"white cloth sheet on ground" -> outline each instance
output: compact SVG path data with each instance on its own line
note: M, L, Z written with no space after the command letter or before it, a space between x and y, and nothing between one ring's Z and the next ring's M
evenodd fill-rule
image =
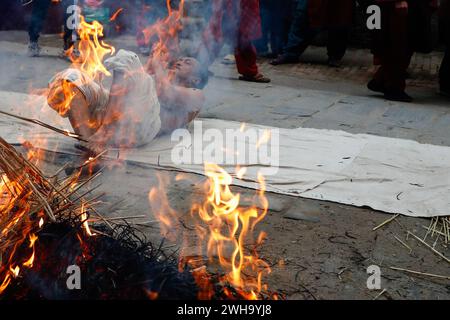
M299 128L295 129L279 129L279 169L276 175L266 176L267 191L313 199L331 201L356 206L366 206L381 211L419 217L446 216L450 214L450 147L428 145L409 140L388 138L364 134L352 134L341 131ZM73 140L43 128L2 116L0 122L0 135L10 143L18 143L26 139L38 144L43 143L42 147L48 150L70 153L77 153ZM174 165L171 159L172 151L177 142L171 142L170 136L158 138L145 147L118 152L113 150L108 156L115 160L119 156L125 160L180 169L188 172L203 173L203 165ZM70 126L66 119L62 119L51 109L41 112L44 102L40 97L8 92L0 92L0 109L29 117L33 117L61 128L70 130ZM240 129L240 123L215 119L199 119L202 123L204 131L212 127L223 132L227 129ZM244 180L235 179L234 184L252 188L258 188L256 173L259 164L253 164ZM269 127L247 124L247 128L271 129ZM234 173L234 167L225 167Z

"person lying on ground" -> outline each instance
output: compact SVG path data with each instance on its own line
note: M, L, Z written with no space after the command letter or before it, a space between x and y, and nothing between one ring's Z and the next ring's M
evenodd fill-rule
M190 58L182 58L172 64L169 70L162 70L157 60L153 61L154 73L150 75L144 69L137 55L131 51L121 50L116 55L106 60L104 64L113 75L110 91L103 87L102 81L92 79L81 71L77 69L67 69L57 74L49 83L49 93L47 99L49 106L64 117L68 117L74 131L89 141L79 146L93 154L98 154L109 148L130 148L143 146L151 142L156 136L169 133L190 123L199 113L204 103L204 95L202 91L208 80L208 73L203 71L197 60Z

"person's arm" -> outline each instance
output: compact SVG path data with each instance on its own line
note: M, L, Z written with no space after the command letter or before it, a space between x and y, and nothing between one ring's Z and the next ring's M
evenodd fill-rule
M198 115L204 103L204 98L203 93L199 90L186 88L182 87L172 86L166 88L169 92L160 98L161 109L160 113L161 125L161 133L165 134L173 132L176 129L184 127L195 119Z
M160 103L171 109L177 109L181 108L189 112L199 112L202 107L203 107L205 98L202 90L174 85L170 83L168 74L162 67L158 60L159 59L154 59L151 63L157 90Z
M161 104L168 106L169 109L173 109L178 110L182 109L190 113L193 112L199 112L203 106L205 99L203 92L199 89L189 88L168 84L167 83L159 86L158 95Z

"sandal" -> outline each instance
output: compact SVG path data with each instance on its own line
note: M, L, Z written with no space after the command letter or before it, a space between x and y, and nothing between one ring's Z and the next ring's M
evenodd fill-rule
M254 75L243 75L239 77L239 80L251 82L262 83L267 83L271 82L271 79L266 77L259 73L260 74Z

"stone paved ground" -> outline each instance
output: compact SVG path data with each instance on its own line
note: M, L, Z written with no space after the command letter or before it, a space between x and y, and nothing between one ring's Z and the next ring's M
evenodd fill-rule
M262 61L263 70L279 72L289 75L295 75L308 78L312 80L329 81L342 81L343 79L357 83L366 83L370 76L375 72L376 68L373 64L372 56L369 50L365 49L349 49L342 62L342 68L329 68L326 63L327 61L326 48L320 47L310 47L302 56L299 64L278 66L271 66L266 59ZM436 79L439 71L439 67L443 56L443 52L434 52L430 54L415 54L412 59L408 73L411 75L407 82L407 86L436 88Z
M440 145L450 145L450 115L449 100L437 95L437 71L443 53L437 52L430 55L419 54L414 56L409 73L408 90L416 99L414 104L405 104L388 102L367 90L365 85L374 69L370 52L362 49L350 49L343 62L342 68L336 69L325 66L326 56L324 48L313 47L308 49L303 58L304 63L274 67L265 60L261 60L261 70L272 78L273 82L268 85L245 83L236 80L237 74L233 65L223 65L218 61L211 68L215 75L211 79L206 91L208 101L201 116L248 122L254 122L279 127L293 128L299 126L343 130L353 133L365 133L417 140L418 142ZM55 58L59 51L60 41L56 36L46 36L42 38L42 45L46 46L47 56L37 59L28 59L24 57L25 45L27 41L26 32L0 32L0 41L5 40L1 54L3 75L9 75L0 77L0 88L16 91L28 92L31 85L35 87L44 86L54 72L63 69L67 64L64 60ZM111 40L118 48L135 49L134 37L124 36Z
M390 217L367 208L358 208L332 203L269 194L270 212L260 227L268 233L268 240L261 249L262 256L273 265L273 273L268 279L269 286L293 299L370 299L375 297L380 291L369 291L366 286L367 275L366 268L374 263L382 267L382 287L388 289L379 299L448 299L450 295L450 283L446 280L413 276L388 269L392 266L448 276L448 264L412 239L404 238L408 230L423 236L428 220L402 217L375 232L373 228ZM341 69L330 69L323 64L326 58L323 48L310 48L303 58L306 62L293 66L274 67L262 60L262 70L274 80L271 84L265 85L238 81L234 66L227 66L217 62L210 68L214 74L206 90L207 102L200 116L248 122L288 128L294 128L299 126L343 130L354 133L368 133L416 140L422 142L450 146L450 101L435 94L436 72L440 54L436 52L430 56L417 56L413 61L409 91L417 99L414 104L390 103L369 92L364 85L373 70L370 64L371 57L367 50L351 49ZM44 57L31 59L25 56L26 34L22 32L0 32L0 90L27 92L45 85L54 73L67 67L68 63L57 57L60 41L54 36L43 36ZM103 185L98 191L106 193L102 210L110 216L117 216L146 214L148 220L154 219L147 200L149 188L157 183L156 170L129 164L106 171L99 181ZM191 175L191 183L174 182L168 189L170 203L178 208L183 218L189 211L189 198L198 195L198 185L205 178ZM122 37L110 40L119 48L134 48L134 37ZM53 169L72 159L61 155L48 165ZM159 240L158 227L150 225L146 232L151 239ZM436 248L450 257L448 245L439 244ZM401 239L413 248L411 253L393 237ZM252 194L249 190L237 189L245 195ZM165 173L172 178L174 173Z

